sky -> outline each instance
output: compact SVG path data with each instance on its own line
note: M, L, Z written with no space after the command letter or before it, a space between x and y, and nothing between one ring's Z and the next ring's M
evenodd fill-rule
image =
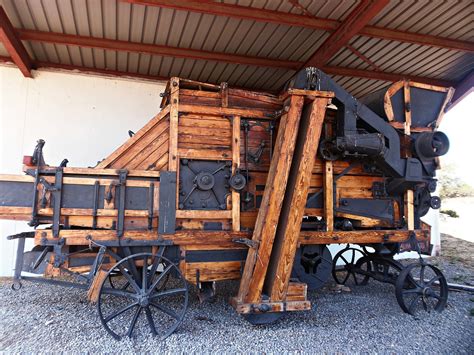
M445 114L440 125L438 130L443 132L449 137L450 143L450 148L447 154L441 158L441 166L448 164L453 165L460 179L474 187L474 92L472 92Z

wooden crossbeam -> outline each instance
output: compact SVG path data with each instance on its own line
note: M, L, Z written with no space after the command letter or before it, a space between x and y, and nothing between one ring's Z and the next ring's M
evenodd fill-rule
M334 31L340 26L340 22L336 20L321 18L313 16L295 14L278 11L231 4L211 2L206 2L195 0L121 0L130 3L151 6L155 6L193 12L243 19L293 26L329 31ZM377 38L437 47L468 52L474 52L474 42L458 40L436 36L415 33L384 28L376 26L366 26L359 31L360 35Z
M2 6L0 6L0 40L3 44L7 51L11 57L13 62L17 65L20 70L25 77L32 77L31 71L33 68L33 64L25 48L21 42L17 37L14 29Z
M338 27L323 43L313 54L303 66L303 67L314 66L322 66L328 62L336 53L348 43L353 36L354 36L376 16L389 2L389 0L362 0Z

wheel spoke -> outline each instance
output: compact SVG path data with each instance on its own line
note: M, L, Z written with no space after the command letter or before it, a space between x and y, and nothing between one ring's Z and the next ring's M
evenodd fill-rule
M172 266L173 265L169 265L157 278L153 283L151 287L150 287L148 292L150 292L154 289L167 273L171 270Z
M427 287L431 287L434 283L435 282L441 279L443 277L440 275L438 275L429 280L426 284Z
M131 322L130 327L127 333L127 336L130 337L131 337L137 321L141 312L142 308L140 307L139 306L137 310L135 313Z
M152 315L152 313L149 307L149 306L145 308L145 312L152 334L156 336L157 334L157 333L154 321Z
M425 265L421 265L420 272L420 282L423 286L424 284L424 275Z
M153 276L157 271L159 265L162 259L161 256L155 255L154 260L152 266L150 270L150 273L149 282L152 280Z
M122 274L127 280L137 293L140 292L140 288L132 277L123 266L124 265L118 265L119 268Z
M351 264L354 264L355 260L355 250L356 249L352 250L352 253Z
M341 254L340 256L343 261L344 261L346 265L349 264L349 263L343 255Z
M413 289L404 290L403 289L402 294L408 294L419 293L419 289L417 288L413 288Z
M151 305L170 316L178 320L180 319L180 317L176 312L161 304L158 304L154 302L150 302L150 306Z
M154 299L160 297L168 296L186 292L188 290L185 288L181 288L177 289L174 289L168 290L153 294L150 297L150 299Z
M352 272L353 277L355 284L355 285L359 285L359 283L357 279L356 274L355 272Z
M101 291L104 294L106 294L119 297L123 297L131 299L135 299L136 298L134 293L130 292L127 292L123 290L119 290L117 289L104 287Z
M138 305L138 303L136 302L122 308L116 312L110 315L104 319L105 323L107 323L111 321L113 319L127 311L134 307Z
M142 278L142 290L146 291L147 289L147 276L148 266L147 262L148 260L148 256L144 254L143 259Z
M412 301L408 309L408 313L412 314L414 313L412 313L417 302L420 297L422 297L422 295L419 295L415 297Z

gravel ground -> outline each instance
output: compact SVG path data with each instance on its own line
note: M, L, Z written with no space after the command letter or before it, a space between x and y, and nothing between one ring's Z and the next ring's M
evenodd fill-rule
M0 350L8 352L48 352L52 351L87 352L216 352L313 352L442 353L474 353L474 317L470 314L474 306L474 294L450 292L447 310L441 313L423 314L417 318L403 313L396 302L393 286L371 280L368 286L352 287L352 292L338 292L330 285L319 292L310 292L309 297L313 304L312 311L288 314L275 324L257 327L249 324L235 313L227 301L229 297L236 294L238 285L235 281L218 284L218 297L214 303L199 304L193 290L188 311L184 322L177 331L163 342L159 342L151 336L115 341L105 331L99 322L95 307L88 304L83 291L25 282L22 290L16 293L10 289L10 281L5 279L0 282ZM472 278L471 270L438 257L435 262L444 269L450 280L466 273Z

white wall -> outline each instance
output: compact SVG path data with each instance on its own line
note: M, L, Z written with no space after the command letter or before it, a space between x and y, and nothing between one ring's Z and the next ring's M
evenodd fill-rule
M31 155L37 139L41 138L47 141L44 150L46 163L57 166L65 157L69 160L68 166L81 167L93 166L113 151L128 138L128 130L137 131L152 117L159 111L160 99L159 95L164 89L164 83L75 74L70 72L34 71L34 79L25 79L17 68L6 66L0 66L0 173L22 174L22 155ZM15 255L15 243L6 240L6 236L28 230L26 222L0 221L0 276L12 275Z

